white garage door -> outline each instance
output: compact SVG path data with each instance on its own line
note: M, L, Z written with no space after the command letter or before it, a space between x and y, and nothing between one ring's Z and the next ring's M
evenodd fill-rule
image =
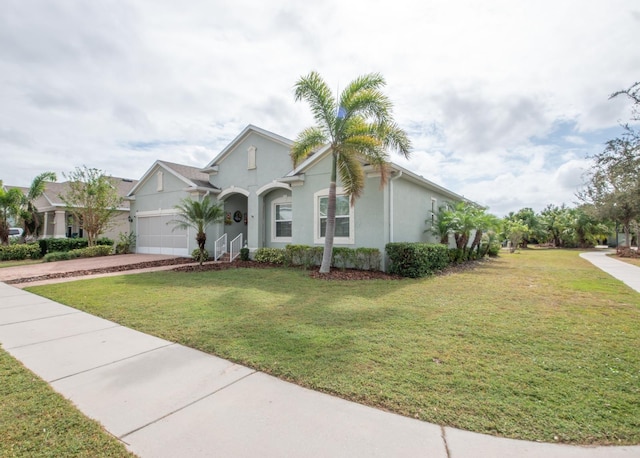
M189 256L188 249L188 230L175 228L174 224L166 224L170 221L175 219L175 215L166 214L157 216L147 216L141 215L137 216L137 252L148 254L162 254L182 256Z

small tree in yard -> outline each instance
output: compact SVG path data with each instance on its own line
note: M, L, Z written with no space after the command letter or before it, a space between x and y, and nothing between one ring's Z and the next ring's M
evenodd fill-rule
M24 229L24 233L25 237L37 237L41 223L39 214L35 202L39 197L43 195L45 188L47 182L55 182L57 179L55 172L43 172L34 178L26 195L24 195L22 205L19 214L19 218L22 222Z
M67 192L59 196L66 205L68 212L81 222L87 237L89 246L93 246L98 236L110 227L117 210L123 199L119 195L114 181L101 170L84 166L77 168L64 177L69 180Z
M22 192L15 188L5 190L0 179L0 243L4 245L9 245L9 219L16 217L19 211L23 196Z
M510 253L514 253L520 244L523 244L527 237L530 232L530 230L528 226L520 221L516 221L505 219L503 222L503 230L505 238L510 242Z
M186 229L190 227L196 229L196 239L199 248L198 256L198 260L201 266L207 256L205 248L206 238L206 231L209 226L216 223L221 223L224 219L224 210L221 204L213 203L209 197L205 196L201 201L190 199L192 198L183 199L180 204L174 207L178 212L178 219L169 221L167 224L173 224L175 228Z

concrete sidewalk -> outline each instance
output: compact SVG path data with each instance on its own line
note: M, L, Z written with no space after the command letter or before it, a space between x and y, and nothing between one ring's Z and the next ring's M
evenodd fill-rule
M86 415L101 422L107 430L127 444L130 450L142 457L211 456L256 457L280 457L285 456L326 457L503 457L618 458L640 457L640 446L610 447L583 447L529 442L498 438L431 424L382 411L309 390L195 350L144 334L4 284L0 282L0 342L7 351L74 403Z
M628 286L640 293L640 267L624 262L608 256L613 251L607 250L609 251L589 252L581 253L580 256L593 264L600 269L617 279L623 282Z

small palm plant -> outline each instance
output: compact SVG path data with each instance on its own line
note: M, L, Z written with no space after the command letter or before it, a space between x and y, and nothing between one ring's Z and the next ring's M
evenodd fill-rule
M210 225L222 222L224 219L224 210L222 205L213 202L207 195L200 201L187 198L182 200L180 204L174 207L177 211L177 219L169 221L167 224L174 224L174 229L186 229L190 227L196 230L196 239L198 246L198 260L201 266L208 255L205 249L206 237L206 230Z
M55 172L44 172L35 177L31 184L27 193L23 198L22 207L18 215L22 223L25 233L25 237L37 237L39 229L41 225L41 217L38 212L35 202L38 198L44 194L45 188L47 182L55 182L57 179Z

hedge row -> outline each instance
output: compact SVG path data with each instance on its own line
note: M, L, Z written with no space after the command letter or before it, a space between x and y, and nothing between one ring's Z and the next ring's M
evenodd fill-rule
M323 247L318 246L296 245L287 245L285 249L275 248L261 248L257 250L254 258L257 262L261 262L297 266L302 266L307 269L321 264L323 252ZM332 267L344 269L349 267L361 270L380 270L381 259L380 250L373 248L358 248L336 247L333 250L332 263Z
M77 249L68 251L54 252L47 253L44 257L44 261L48 262L90 257L106 256L112 253L112 247L108 245L94 245L96 246Z
M0 261L17 260L23 260L28 258L35 259L41 258L41 251L38 243L23 244L0 245Z
M450 264L450 250L446 245L440 244L412 243L388 243L385 248L390 261L388 269L389 273L405 277L416 278L427 276L442 270Z
M85 238L47 238L38 240L42 257L48 253L57 252L67 252L73 250L85 248L88 246L88 240ZM114 241L108 238L104 237L96 240L96 246L113 246Z

